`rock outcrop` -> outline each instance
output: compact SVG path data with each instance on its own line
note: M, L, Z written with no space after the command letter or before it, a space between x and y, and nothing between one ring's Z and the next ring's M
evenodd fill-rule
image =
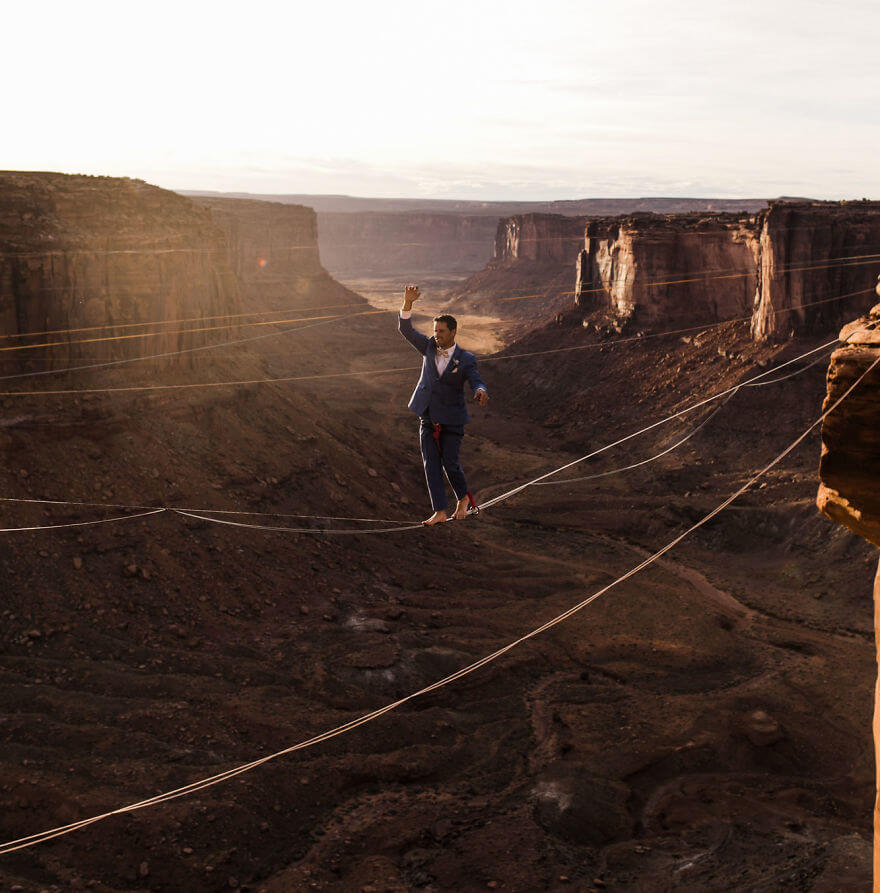
M880 254L880 202L773 202L768 209L755 215L672 215L662 218L650 215L596 219L587 222L584 247L577 261L576 303L584 310L606 309L618 318L646 325L686 323L701 324L751 316L752 336L758 341L813 334L837 325L863 307Z
M542 265L550 267L563 266L570 275L572 259L577 256L587 219L583 217L571 217L549 214L524 214L511 217L499 222L495 238L493 257L488 268L514 268L518 265Z
M752 331L757 340L824 331L863 309L872 288L880 256L880 202L851 202L774 203L760 215L759 266ZM841 295L851 296L837 300L829 300Z
M583 233L588 220L584 217L572 217L555 214L531 213L511 216L498 222L491 259L484 269L467 279L455 292L455 307L495 312L500 315L533 320L543 314L556 311L570 305L574 289L574 266L583 242ZM525 302L508 301L508 298L539 293Z
M592 220L587 223L583 248L577 260L576 304L583 310L608 309L617 317L647 325L701 324L750 315L755 292L757 252L756 225L753 217L688 215L662 217L640 216Z
M265 201L214 197L193 199L196 203L206 208L225 234L231 263L243 287L244 302L248 309L263 310L308 307L336 306L344 303L365 304L364 299L337 283L322 265L318 245L318 219L311 207Z
M52 343L49 347L4 352L3 372L63 366L89 358L114 359L179 350L207 343L217 332L199 332L194 324L145 325L151 323L233 314L241 308L238 281L228 262L224 237L206 209L199 208L189 199L138 180L43 173L0 172L0 329L3 347ZM176 362L194 363L193 355L183 355ZM122 340L103 339L125 334ZM24 338L24 333L43 333Z
M829 413L823 422L819 488L817 503L822 512L880 548L880 364L874 366L880 359L880 303L865 317L843 329L839 338L847 343L832 354L827 379L827 394L822 411ZM874 809L874 890L880 889L880 795ZM880 682L878 682L873 728L877 769L876 790L880 792ZM875 641L880 643L880 567L874 585ZM837 408L831 409L863 375L858 385ZM880 296L880 282L876 292Z

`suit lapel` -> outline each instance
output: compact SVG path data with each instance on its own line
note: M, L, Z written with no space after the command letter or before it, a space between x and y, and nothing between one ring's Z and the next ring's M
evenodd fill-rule
M434 337L431 337L429 341L426 357L429 372L433 379L439 380L439 377L436 364L437 354L437 346Z

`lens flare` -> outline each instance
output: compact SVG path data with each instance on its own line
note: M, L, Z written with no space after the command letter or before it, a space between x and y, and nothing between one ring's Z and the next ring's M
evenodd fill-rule
M258 261L258 265L261 269L265 267L267 264L267 259L261 257Z

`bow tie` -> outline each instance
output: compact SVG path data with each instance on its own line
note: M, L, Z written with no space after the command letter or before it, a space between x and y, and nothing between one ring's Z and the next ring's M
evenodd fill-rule
M449 352L448 350L444 350L442 351L438 351L436 356L440 357L445 358L449 356Z

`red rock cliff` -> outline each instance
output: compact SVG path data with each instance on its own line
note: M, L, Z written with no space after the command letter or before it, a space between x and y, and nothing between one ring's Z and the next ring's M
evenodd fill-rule
M586 310L607 308L617 316L649 325L688 323L700 324L749 315L751 310L756 284L757 241L754 234L755 224L751 217L682 215L663 217L640 215L624 218L608 218L588 221L583 249L578 258L576 296L577 305Z
M823 409L826 413L864 373L868 374L839 407L829 414L823 423L819 489L817 503L822 513L880 547L880 366L868 371L880 357L880 331L864 329L880 325L880 304L865 317L843 329L840 338L848 343L834 352L831 358L827 379L827 394ZM880 797L874 807L874 891L880 890ZM876 790L880 791L880 681L878 681L873 728L877 773ZM875 641L880 643L880 568L873 588L874 592Z
M755 216L646 215L593 219L587 223L584 247L578 258L576 301L584 310L607 309L617 316L647 324L706 323L751 316L753 338L760 340L827 331L863 307L880 247L880 203L776 202Z
M0 331L5 335L121 325L235 313L240 307L238 282L228 262L224 237L205 209L198 208L191 200L136 180L43 173L0 172ZM186 333L179 330L193 326L164 326L160 336L110 341L88 340L112 334L132 334L132 329L57 334L26 339L2 339L2 345L61 341L64 345L42 349L5 353L4 371L15 371L15 367L41 369L95 357L112 359L177 350L206 343L217 333ZM183 356L178 362L193 363L193 356Z
M761 225L759 241L759 276L752 327L753 336L758 340L827 330L862 310L873 285L880 246L880 202L783 203L772 203L768 210L760 215ZM857 291L864 293L829 303L815 303Z
M318 246L318 224L315 212L310 208L294 204L229 198L195 198L198 204L207 208L226 236L229 255L235 271L243 285L244 299L249 308L258 310L335 305L346 303L366 303L362 298L337 283L322 266Z
M583 217L572 217L550 214L521 214L499 221L496 233L493 258L489 265L490 269L513 268L519 265L545 265L551 267L562 265L570 277L572 264L580 248L587 219Z
M570 305L574 287L574 267L582 243L586 218L540 213L526 213L499 220L495 236L493 256L484 269L467 279L456 291L456 307L496 312L506 317L534 320ZM544 297L521 302L506 299L536 293Z

